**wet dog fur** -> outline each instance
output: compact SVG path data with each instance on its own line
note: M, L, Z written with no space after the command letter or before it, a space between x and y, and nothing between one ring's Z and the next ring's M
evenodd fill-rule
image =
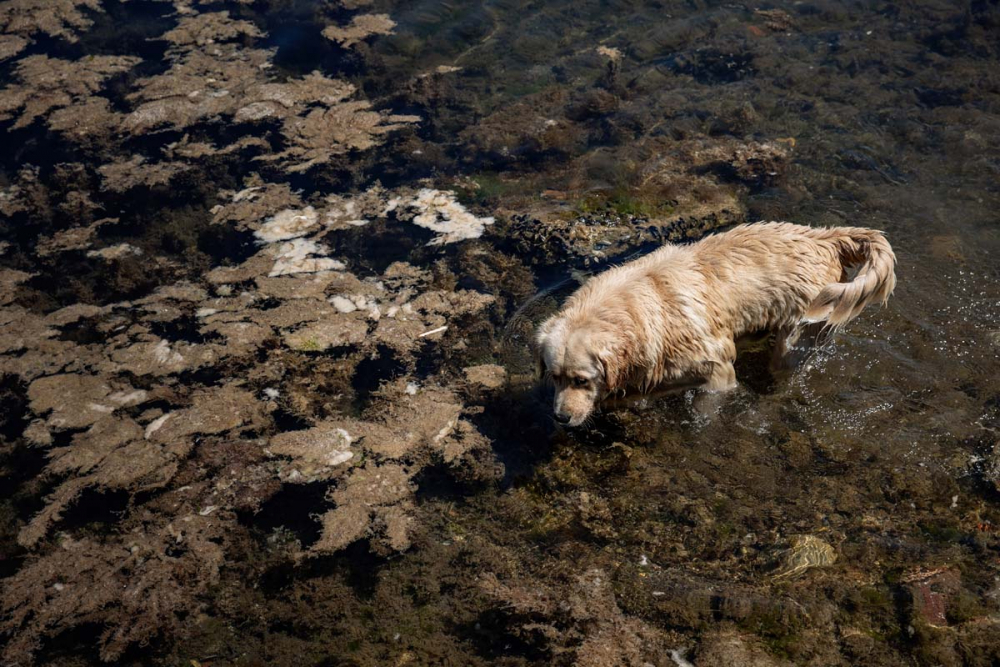
M596 406L617 397L689 388L722 393L737 387L734 366L737 339L752 332L769 331L775 333L774 365L781 365L804 328L836 330L873 303L885 303L895 287L895 255L882 232L861 228L815 228L780 222L745 224L689 245L666 245L639 259L608 270L588 280L536 333L535 346L539 372L550 378L555 387L554 412L557 422L574 427L586 422Z

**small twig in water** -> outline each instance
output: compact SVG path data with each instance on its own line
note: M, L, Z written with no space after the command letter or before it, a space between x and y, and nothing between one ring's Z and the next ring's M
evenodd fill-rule
M435 329L425 332L419 335L420 338L432 335L438 333L446 331L449 326L445 325Z

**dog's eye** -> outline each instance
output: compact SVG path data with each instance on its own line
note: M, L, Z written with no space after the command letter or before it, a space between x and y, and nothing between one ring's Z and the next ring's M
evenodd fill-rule
M584 387L589 384L589 380L582 378L577 377L573 381L574 386L579 387Z

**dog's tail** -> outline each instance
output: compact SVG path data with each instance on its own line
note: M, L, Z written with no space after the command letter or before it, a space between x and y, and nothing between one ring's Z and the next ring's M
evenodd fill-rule
M851 281L831 284L824 288L808 307L806 320L813 322L824 322L830 327L836 329L856 317L868 305L877 302L884 305L896 286L894 252L882 232L861 228L831 228L823 230L815 230L816 236L835 245L845 274L848 268L857 267L857 273Z

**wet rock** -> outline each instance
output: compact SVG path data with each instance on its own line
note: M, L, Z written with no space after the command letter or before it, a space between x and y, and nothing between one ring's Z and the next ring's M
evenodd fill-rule
M402 380L386 384L377 391L370 417L363 420L343 418L324 421L308 429L279 434L272 438L268 446L271 455L286 460L281 466L280 478L289 483L308 483L320 480L336 480L328 495L336 506L322 517L322 533L319 541L311 547L310 553L332 553L365 536L372 539L377 550L401 551L409 548L415 473L428 465L442 463L455 469L460 478L479 481L494 479L499 472L484 454L490 451L489 442L466 420L461 418L464 407L451 392L435 387L419 388L410 392L408 383Z
M268 450L275 456L289 457L293 460L294 472L286 473L286 478L296 481L313 481L338 474L337 469L349 464L355 456L355 451L350 447L356 438L342 427L335 424L322 424L316 427L304 430L278 434L269 441Z
M153 336L143 336L144 340L136 342L129 341L124 347L111 351L109 361L103 366L108 370L127 370L137 375L164 376L210 365L219 359L220 352L216 347L209 345L193 344L185 341L173 342Z
M144 439L154 442L165 442L183 439L196 434L213 434L225 432L247 424L253 424L261 418L261 404L251 393L232 385L226 385L221 387L195 393L191 398L192 406L179 411L166 413L146 426L144 432Z
M14 301L15 295L15 288L31 278L32 274L22 271L10 269L0 269L0 306L4 306L9 304Z
M366 150L380 144L382 136L420 120L413 116L394 115L372 110L367 102L351 99L357 90L351 84L327 78L318 72L279 83L271 81L267 73L273 52L223 43L207 48L188 43L193 36L186 32L173 37L183 40L176 45L172 54L175 62L167 72L137 81L138 90L128 96L137 108L123 120L123 128L134 134L143 134L165 126L182 129L199 122L229 117L239 123L281 121L285 147L278 153L267 151L254 159L276 163L291 173L300 173L355 150ZM218 17L216 24L198 28L252 36L245 28ZM203 143L201 152L213 149ZM215 152L228 152L228 146Z
M96 258L111 262L137 256L142 255L143 251L139 248L128 243L121 243L99 249L91 250L87 251L86 256L92 258Z
M252 395L232 386L224 387L195 393L192 407L161 415L143 427L130 418L113 416L110 411L97 410L102 416L91 421L91 414L83 415L90 425L89 430L75 435L70 445L53 449L47 471L54 474L76 473L51 493L46 505L17 536L22 546L33 547L44 538L68 506L88 487L125 490L135 492L160 488L174 477L182 460L189 455L194 445L193 437L221 433L260 421L260 405ZM106 397L111 404L134 405L147 399L146 391L134 391L124 395L119 392ZM58 428L67 428L66 422L53 422L51 415L48 422ZM98 386L96 393L102 394L107 387ZM57 386L67 386L67 375ZM33 400L33 410L40 401ZM43 383L47 377L31 385ZM52 389L47 382L44 389ZM85 422L82 418L74 426Z
M344 195L332 194L326 196L323 208L323 224L329 229L347 229L366 225L374 219L379 218L386 218L390 213L397 211L402 200L401 196L376 184L364 192L352 195Z
M784 146L774 142L735 142L693 151L692 162L698 167L722 166L740 180L751 185L773 185L783 177L787 169L789 160L789 150Z
M294 193L289 185L284 183L268 183L256 175L247 179L243 189L236 191L223 191L218 194L223 203L217 204L211 211L213 224L226 224L242 230L256 230L267 219L283 210L297 210L302 207L302 199L298 194Z
M783 10L779 9L758 9L754 11L754 16L764 22L764 26L769 30L777 32L785 32L791 30L794 26L794 20L790 14Z
M276 244L270 253L274 258L274 263L267 277L274 277L305 273L315 273L346 269L343 262L324 256L330 251L326 246L311 240L297 238L284 243Z
M327 163L354 150L365 151L381 143L381 137L389 133L406 127L419 121L420 117L411 115L393 115L370 110L370 104L360 101L341 101L354 93L354 87L348 86L328 108L314 108L303 116L287 116L282 130L289 146L285 151L261 159L279 161L289 173L299 173L307 171L315 165Z
M379 466L368 462L364 467L356 469L329 496L337 507L322 516L323 531L319 541L312 548L312 553L330 553L340 549L363 536L367 536L383 544L391 551L403 551L410 547L409 533L411 498L414 488L411 482L412 474L401 465L387 464Z
M614 519L608 502L605 498L585 492L580 492L577 504L577 510L581 525L597 538L604 539L612 539L617 536L614 526Z
M18 172L13 182L0 190L0 214L7 216L13 216L31 209L48 209L47 192L45 188L39 181L38 167L24 166Z
M43 257L73 250L83 250L89 248L94 241L98 230L101 226L118 222L118 218L106 218L95 222L91 224L60 231L48 238L40 238L36 243L36 252Z
M105 541L64 537L59 545L9 578L0 592L1 626L6 633L16 632L16 636L1 649L4 664L29 664L45 639L55 636L65 629L99 616L108 630L94 638L102 660L114 663L130 645L144 643L165 632L176 632L182 627L184 619L202 606L196 601L217 583L225 552L222 526L215 517L203 517L191 512L176 523L157 522L138 526L121 539Z
M314 208L310 206L300 210L292 209L282 210L270 218L256 231L255 235L261 243L272 243L278 241L287 241L308 234L317 223L318 216Z

